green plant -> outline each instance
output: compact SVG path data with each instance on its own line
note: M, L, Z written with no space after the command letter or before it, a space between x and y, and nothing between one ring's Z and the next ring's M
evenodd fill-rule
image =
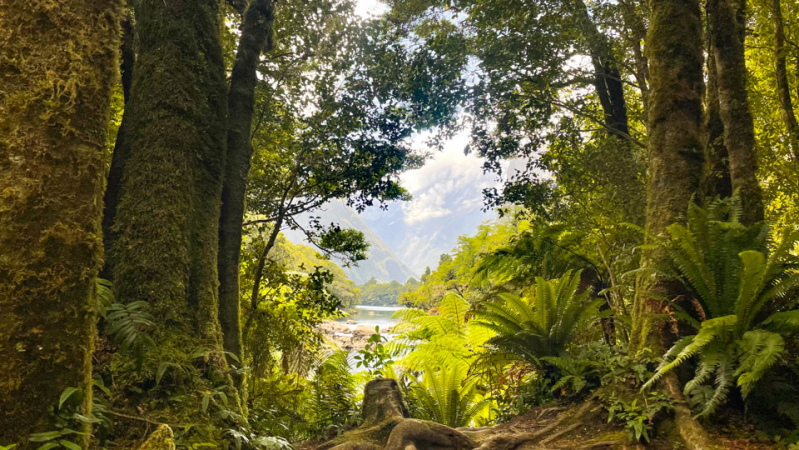
M713 413L718 406L726 402L730 390L737 385L745 399L769 370L785 360L785 337L799 332L799 311L790 309L797 303L793 292L799 284L799 274L795 271L796 259L790 253L799 238L795 231L786 231L779 243L770 253L765 250L745 250L735 254L742 244L737 239L715 242L707 241L707 236L715 236L710 230L735 231L737 236L761 236L760 225L745 229L737 221L738 213L732 202L725 220L719 220L718 205L710 208L710 213L692 205L688 229L676 224L668 227L673 239L666 245L681 278L700 302L708 318L699 325L697 333L680 340L666 353L656 373L643 387L648 388L669 372L693 358L698 357L698 365L694 377L685 387L685 395L696 400L700 416ZM711 252L704 246L716 246ZM706 385L712 381L713 387Z
M313 432L318 435L333 433L339 434L349 426L357 423L360 417L355 403L356 391L356 381L354 375L350 373L350 365L347 352L337 351L324 357L315 372L312 380L313 392L311 406L314 413L313 422Z
M658 415L672 408L669 395L661 390L642 391L641 387L651 376L658 360L648 350L629 355L624 346L610 346L598 342L581 347L580 356L591 361L600 375L600 387L593 394L602 404L608 412L608 422L617 421L623 423L630 439L634 441L649 441L653 423Z
M607 407L609 414L608 423L616 419L624 422L626 430L630 439L637 442L645 441L649 443L650 437L650 433L655 416L662 411L671 408L670 398L666 393L660 392L655 392L646 396L645 400L639 403L639 398L635 398L629 403L619 397L614 398L614 401Z
M224 437L232 440L236 450L246 449L263 450L292 450L293 448L289 442L282 437L268 436L259 436L253 435L251 430L243 427L239 429L229 429L224 432Z
M580 357L575 357L567 356L565 357L543 357L542 359L554 366L557 370L556 381L551 388L551 393L558 393L565 397L574 397L578 396L585 391L587 387L591 387L593 379L598 379L598 370L596 362Z
M376 325L375 332L370 337L362 350L359 350L353 358L357 362L355 367L362 367L372 376L383 376L384 369L395 363L393 359L397 353L394 349L387 346L388 339L380 334L380 328Z
M28 438L30 442L42 444L35 450L47 450L55 448L65 448L71 450L81 450L81 445L72 440L76 438L83 440L82 436L87 436L88 432L79 430L86 424L96 424L102 421L94 416L87 416L79 413L84 400L84 394L79 388L68 387L61 393L58 403L52 407L51 412L55 419L55 430L31 434Z
M135 301L128 304L115 303L111 282L98 277L95 288L96 297L95 310L106 320L106 331L108 335L122 351L130 355L136 363L137 371L141 371L144 356L147 351L156 345L148 333L154 326L152 315L146 311L149 306L146 301Z
M534 295L531 301L510 293L498 293L500 301L482 303L485 309L473 311L476 317L475 324L497 332L496 336L488 340L489 353L505 358L524 360L540 368L544 366L541 357L562 356L567 346L572 340L577 330L587 326L599 317L599 307L605 300L588 301L589 290L578 293L580 286L580 271L574 272L567 271L563 278L547 281L540 277L536 278Z
M478 391L477 378L468 379L464 370L458 366L438 369L426 368L421 379L411 374L407 374L412 382L410 389L412 400L412 410L415 417L434 421L452 427L459 427L471 425L479 416L487 411L490 402Z

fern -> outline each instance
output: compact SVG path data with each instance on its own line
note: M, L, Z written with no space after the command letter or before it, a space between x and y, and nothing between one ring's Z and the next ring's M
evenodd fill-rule
M540 366L542 357L561 356L578 329L587 326L599 317L599 307L602 300L588 301L589 292L576 293L579 288L580 272L567 271L561 279L548 281L540 277L536 279L535 295L529 304L524 298L508 293L500 294L495 302L484 303L484 309L475 311L476 320L474 324L493 331L496 335L487 341L489 352L501 359L511 358L525 361Z
M114 303L108 308L106 332L124 353L128 353L136 362L137 370L141 370L144 357L147 351L154 347L154 343L148 332L154 325L151 315L145 311L149 304L142 301L137 301L126 305Z
M768 228L762 224L746 227L739 223L740 201L734 198L714 202L706 210L692 204L689 210L687 227L672 225L668 230L671 236L666 248L677 274L702 306L707 318L699 327L697 334L682 339L667 352L655 374L643 387L649 388L667 373L695 357L698 362L694 378L685 385L685 393L698 404L701 416L710 414L727 401L730 390L737 387L746 399L770 370L785 361L785 337L799 332L799 311L787 310L797 303L792 297L799 285L796 259L790 252L799 239L797 231L787 230L773 250L768 250Z
M425 367L422 379L409 374L412 381L411 390L412 398L416 406L414 410L417 417L437 422L454 428L471 425L480 416L486 411L490 401L484 397L477 391L477 379L467 379L463 368L457 367L446 369L434 369L430 367Z

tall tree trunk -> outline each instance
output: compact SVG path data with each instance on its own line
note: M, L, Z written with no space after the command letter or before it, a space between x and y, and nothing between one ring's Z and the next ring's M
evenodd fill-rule
M114 255L114 284L116 296L122 302L147 301L156 322L155 339L156 347L145 361L144 371L150 375L159 361L192 360L191 354L201 347L213 349L207 362L209 367L224 372L228 367L221 352L221 331L218 318L218 286L217 261L221 188L226 148L227 88L219 34L220 2L215 0L138 0L135 7L136 25L139 49L134 69L126 139L131 149L122 178L121 195L114 227L117 234Z
M568 5L581 33L587 44L594 69L594 83L604 114L604 121L611 134L615 134L626 140L629 136L629 132L627 112L622 81L608 38L599 31L589 15L586 4L581 0L569 0Z
M780 113L786 127L794 160L799 164L799 124L796 117L792 102L789 83L787 73L787 51L785 44L784 23L781 8L780 0L772 0L772 15L774 27L774 31L775 45L774 50L776 74L776 84L777 92L780 103Z
M726 198L732 195L732 184L730 176L729 161L727 149L724 143L724 125L721 118L720 112L717 83L717 72L714 58L707 58L708 79L707 83L704 128L705 139L704 148L705 159L700 196L710 200L716 197Z
M241 360L242 355L239 304L239 269L247 178L253 150L250 136L255 99L254 93L257 82L257 66L261 52L271 46L273 13L273 0L254 0L245 13L241 36L235 62L232 71L228 100L229 110L227 134L228 153L225 170L219 231L219 258L218 263L219 285L219 316L224 338L224 349ZM242 379L236 379L238 385Z
M125 137L127 125L127 111L129 103L135 59L134 40L133 11L129 9L121 23L122 27L122 37L120 51L121 55L120 70L124 102L124 108L122 120L118 129L109 172L107 179L107 185L104 197L104 208L102 225L104 246L106 258L100 276L111 280L113 272L110 264L114 237L113 226L115 220L119 199L124 165L130 153L130 147L126 144Z
M746 6L745 0L708 0L707 6L711 40L710 54L714 58L717 74L717 84L720 116L724 125L724 143L728 152L732 189L740 194L743 206L742 221L748 225L762 220L764 215L761 190L757 178L757 162L753 119L749 107L747 91L747 75L744 50Z
M0 444L18 443L17 449L37 448L41 443L28 443L29 434L56 429L51 409L67 387L78 388L85 394L79 411L91 414L91 359L96 318L93 308L95 281L102 262L101 221L105 163L104 153L112 87L115 81L118 44L118 20L121 10L118 0L76 0L54 7L49 2L0 0L0 191L0 362ZM79 437L80 443L86 448L89 439Z
M649 143L649 176L647 190L646 228L650 235L665 236L667 227L676 222L684 222L690 199L698 190L702 170L703 152L701 125L703 85L701 22L698 0L653 0L648 39L648 50L651 82L649 120L651 128ZM655 316L663 311L662 298L669 298L673 293L671 285L659 279L653 279L641 286L636 300L631 346L634 351L649 347L659 351L663 346ZM666 256L662 251L650 251L643 255L642 267L654 268L664 263Z
M689 202L698 189L702 170L703 148L702 142L703 50L701 14L699 0L652 0L647 44L651 79L649 122L651 128L649 144L649 176L647 190L646 228L649 236L664 236L668 226L675 222L684 222ZM633 325L629 347L633 353L649 348L661 355L665 345L662 320L658 318L667 306L664 300L674 298L679 294L678 286L656 276L640 281L636 295L633 317ZM699 424L692 418L679 389L671 393L678 406L675 416L679 431L688 448L696 450L709 448L707 435ZM662 265L667 258L663 249L647 251L642 257L642 267L654 269ZM666 383L671 386L677 381L670 376Z

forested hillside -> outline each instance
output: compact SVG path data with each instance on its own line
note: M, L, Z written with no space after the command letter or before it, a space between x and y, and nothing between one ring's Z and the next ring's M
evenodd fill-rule
M0 0L0 450L117 449L479 450L643 448L728 449L799 449L799 124L799 3L795 0L191 0ZM464 150L495 183L458 206L481 204L491 219L463 237L418 279L351 215L419 201L425 217L443 217L458 209L433 194L451 192L464 182L452 178L412 199L408 175L460 136L469 135ZM341 318L362 300L371 305L401 305L386 329ZM343 271L371 257L374 270L353 281ZM324 216L329 205L346 208L347 214Z

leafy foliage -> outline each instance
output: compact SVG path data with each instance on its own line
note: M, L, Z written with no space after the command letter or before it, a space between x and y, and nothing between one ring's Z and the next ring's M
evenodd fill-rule
M588 301L589 290L578 293L580 289L580 272L573 273L568 270L561 279L548 281L537 277L533 298L529 299L508 293L498 294L499 301L487 302L482 305L485 309L475 311L476 324L494 331L498 334L487 342L495 357L519 359L541 367L543 357L561 356L579 328L587 327L598 318L601 300Z
M437 369L425 368L422 377L410 376L413 382L410 391L412 397L411 408L414 417L431 420L454 428L471 425L487 409L489 400L484 398L478 390L478 379L466 379L466 374L461 366L445 367Z
M746 246L762 246L753 236L762 236L764 232L761 224L746 228L737 223L738 213L732 201L725 220L721 221L719 211L723 203L715 203L707 212L693 205L688 228L674 225L669 228L672 238L667 248L680 274L705 310L707 318L699 327L697 334L680 339L664 356L656 374L645 386L651 386L665 374L697 356L699 362L694 377L684 388L689 397L700 397L700 415L711 414L726 401L731 389L738 387L745 399L773 367L785 361L785 337L799 332L799 311L791 310L796 304L795 289L799 284L799 274L795 272L796 260L791 251L799 238L797 232L786 232L772 250L749 249L737 252ZM708 396L706 384L713 381L712 395Z

